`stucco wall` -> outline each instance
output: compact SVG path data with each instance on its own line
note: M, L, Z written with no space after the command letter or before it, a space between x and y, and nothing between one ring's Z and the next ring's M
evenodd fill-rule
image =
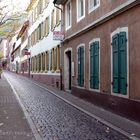
M85 58L86 56L85 65L85 83L84 88L89 89L89 48L88 50L89 43L92 39L96 38L100 38L101 50L101 59L100 63L101 63L100 71L101 75L100 74L101 80L100 78L101 89L100 91L107 94L111 94L111 33L118 29L119 28L128 27L128 54L129 68L128 72L129 78L129 98L134 99L140 99L140 88L139 84L140 80L140 71L139 73L140 67L140 62L139 64L140 56L139 49L140 43L139 39L140 33L140 25L139 27L140 22L140 18L139 13L140 13L140 9L139 4L138 6L126 12L99 26L65 43L64 46L63 51L68 48L72 47L72 55L73 53L72 60L73 58L75 64L74 69L75 75L77 70L76 68L77 60L77 46L82 43L86 44L85 45ZM73 86L77 86L77 76L72 77L72 84Z

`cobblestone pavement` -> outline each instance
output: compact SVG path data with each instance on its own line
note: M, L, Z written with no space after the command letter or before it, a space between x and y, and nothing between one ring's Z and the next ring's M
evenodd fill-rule
M35 140L34 136L28 123L25 116L24 117L24 112L23 112L21 107L18 102L17 99L12 90L6 79L5 79L2 74L2 78L0 80L0 140Z
M38 132L43 140L128 140L130 139L112 129L106 126L95 119L89 116L82 112L65 102L54 95L41 88L36 85L31 81L26 79L21 76L18 76L14 74L9 73L5 73L5 75L12 84L14 88L17 92L20 99L30 116Z

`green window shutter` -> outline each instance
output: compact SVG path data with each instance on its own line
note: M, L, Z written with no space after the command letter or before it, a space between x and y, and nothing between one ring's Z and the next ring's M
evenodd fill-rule
M127 52L126 45L127 47L126 42L127 42L126 37L126 32L121 32L119 35L119 83L120 93L126 95L127 93Z
M84 49L85 48L81 47L81 86L84 86Z
M99 42L97 41L95 42L94 43L94 80L95 78L94 83L94 87L95 89L99 89Z
M78 86L82 86L80 87L84 86L84 48L82 47L81 46L78 50Z
M81 77L80 72L81 74L80 63L81 63L80 60L80 47L78 50L78 80L77 78L78 82L78 86L82 85L81 84L81 83L80 80L81 82Z
M97 89L99 89L99 42L98 41L94 42L92 45L91 43L90 50L90 88Z
M94 80L93 76L94 78L94 72L93 70L94 66L93 68L94 64L94 55L93 57L94 52L92 51L94 51L94 47L92 43L90 46L90 88L94 88L94 84L93 86L94 82L93 80Z
M119 77L118 64L119 66L118 61L118 44L119 46L118 41L118 36L119 38L118 34L117 34L113 36L112 47L112 51L113 55L112 53L113 59L113 74L112 72L113 78L113 84L112 82L113 86L113 91L114 93L118 93L119 91L119 84L118 86L119 81Z

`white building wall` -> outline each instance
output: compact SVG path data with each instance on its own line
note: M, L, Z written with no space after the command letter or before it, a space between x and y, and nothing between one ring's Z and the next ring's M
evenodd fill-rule
M51 29L48 30L50 31L48 36L43 38L42 40L38 40L40 41L34 45L34 46L29 49L30 52L31 50L31 57L36 55L42 52L44 52L51 49L57 45L60 44L60 41L57 41L53 40L53 31L52 33ZM49 25L50 23L49 27L51 28L51 15L52 11L54 8L53 0L50 0L49 4L46 9L45 8L43 12L40 16L39 14L39 18L36 21L30 28L28 32L28 35L31 36L32 32L37 28L39 24L43 22L46 18L47 17L49 16ZM59 31L61 30L61 26L60 25L54 29L56 30L54 31Z

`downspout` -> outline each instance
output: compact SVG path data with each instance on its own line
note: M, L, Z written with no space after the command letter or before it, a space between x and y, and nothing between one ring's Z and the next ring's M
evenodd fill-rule
M60 73L60 90L63 90L63 81L62 68L62 57L61 55L61 60ZM61 11L61 27L64 25L62 23L63 19L63 15L62 17L63 9L59 7L55 4L56 1L52 2L54 3L54 8L55 7ZM62 51L62 47L61 50ZM62 52L60 53L62 54ZM63 28L61 28L61 29L62 29Z
M55 4L54 2L54 7L58 8L57 9L61 10L62 13L63 11L64 10L56 5Z

